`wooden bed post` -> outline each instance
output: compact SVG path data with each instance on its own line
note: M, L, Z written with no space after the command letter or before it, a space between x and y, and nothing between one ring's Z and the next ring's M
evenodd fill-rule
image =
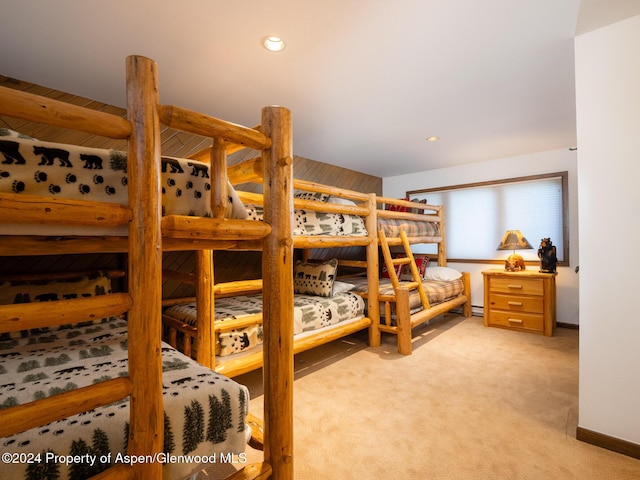
M444 206L441 205L439 210L440 222L440 236L442 241L437 244L438 266L447 266L446 247L445 222L444 211Z
M212 250L199 250L195 252L197 277L196 279L195 292L197 301L196 320L197 325L196 352L198 362L207 367L213 369L215 368L215 336L213 320L215 318L214 303L214 262Z
M128 258L129 292L134 302L129 314L128 330L129 376L133 384L130 406L131 413L128 444L128 453L132 455L147 455L162 452L164 420L162 393L161 332L162 262L160 166L160 129L157 109L159 100L156 64L152 60L138 56L129 56L127 60L127 94L128 118L132 126L128 155L128 185L129 205L133 213L133 219L129 228L129 254ZM139 463L135 469L135 478L140 479L162 478L162 464L158 462Z
M412 332L411 317L409 303L409 289L402 287L398 287L395 292L396 296L396 319L398 348L398 352L403 355L410 355L412 352Z
M265 462L272 466L274 480L293 480L293 257L293 238L292 221L293 215L292 136L290 111L282 107L264 107L262 114L262 132L272 140L271 148L262 151L264 170L264 221L272 227L272 233L265 238L263 249L263 355L265 450Z
M470 272L462 272L462 279L464 287L464 294L467 298L467 302L462 305L463 311L463 317L472 317L471 293L471 289ZM489 305L489 303L486 304Z
M227 164L226 143L223 139L218 138L214 138L210 156L211 174L211 206L213 218L224 218L226 209L228 195L227 191L228 187L226 169Z
M366 248L367 272L367 286L368 296L367 301L368 317L373 321L369 329L369 345L372 347L379 347L381 343L381 335L379 327L380 323L379 284L379 252L377 230L377 204L375 194L369 194L369 205L370 213L365 220L365 224L370 242Z
M199 250L195 252L196 258L196 270L198 274L196 281L197 319L196 355L199 363L212 369L215 368L215 333L214 326L215 322L214 269L214 254L212 250ZM226 142L216 137L210 150L211 205L212 217L220 219L225 217L228 193Z

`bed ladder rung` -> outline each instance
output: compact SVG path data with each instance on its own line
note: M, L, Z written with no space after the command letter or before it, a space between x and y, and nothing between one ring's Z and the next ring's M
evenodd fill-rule
M379 230L379 234L380 244L391 283L397 296L397 293L400 287L400 283L395 268L396 265L409 265L412 278L412 282L403 285L403 287L409 289L415 289L418 291L422 306L426 310L430 308L430 305L422 284L422 280L415 262L409 241L405 231L400 231L400 238L404 251L405 257L392 259L388 240L383 230Z
M402 257L398 258L394 258L393 257L392 262L394 266L401 265L407 265L411 263L412 261L413 260L408 257Z

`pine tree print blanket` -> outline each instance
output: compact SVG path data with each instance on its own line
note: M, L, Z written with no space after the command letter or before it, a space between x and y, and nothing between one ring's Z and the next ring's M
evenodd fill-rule
M349 292L345 292L326 298L309 295L294 295L294 335L315 331L322 328L327 328L340 322L362 318L364 314L364 300L358 295ZM216 355L222 357L245 351L262 344L262 324L235 329L225 332L216 333ZM220 322L241 318L250 315L263 312L262 294L253 294L219 299L215 299L215 321ZM197 319L197 305L194 301L169 307L163 314L189 324L196 327Z
M245 387L200 365L163 343L163 396L165 416L164 447L164 478L181 479L198 471L203 467L196 462L212 460L241 463L250 432L244 421L248 410L249 394ZM4 408L85 386L98 380L127 375L127 323L120 318L109 318L101 321L33 335L3 335L0 339L0 418ZM109 464L133 461L125 455L129 416L128 399L114 404L21 433L0 439L2 453L12 455L17 461L0 463L0 477L5 480L42 479L85 479L104 469Z

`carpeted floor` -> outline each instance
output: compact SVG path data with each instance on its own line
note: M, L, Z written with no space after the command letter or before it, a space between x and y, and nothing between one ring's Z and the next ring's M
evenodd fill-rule
M414 352L410 357L397 354L394 337L383 334L383 347L373 349L367 346L365 332L297 355L294 393L295 433L294 469L296 480L402 479L461 480L541 479L618 480L640 478L640 461L593 446L576 440L578 389L578 331L558 328L553 338L485 327L479 317L466 318L448 314L414 330ZM262 415L261 370L236 378L250 387L251 411L258 416ZM249 449L248 462L261 460L261 452Z

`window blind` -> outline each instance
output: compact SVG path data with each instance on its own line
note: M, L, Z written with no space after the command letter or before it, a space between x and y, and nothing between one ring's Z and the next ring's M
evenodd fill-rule
M566 254L563 248L565 244L564 232L566 196L566 172L541 177L529 177L499 181L495 183L472 184L416 191L406 193L412 199L426 199L429 204L445 206L446 245L448 258L460 260L493 260L506 258L513 251L496 251L501 239L507 230L520 230L532 246L533 250L521 250L517 252L526 260L538 261L537 250L542 238L550 237L557 251L558 262L564 261ZM417 251L428 253L435 253L435 246L421 246Z

